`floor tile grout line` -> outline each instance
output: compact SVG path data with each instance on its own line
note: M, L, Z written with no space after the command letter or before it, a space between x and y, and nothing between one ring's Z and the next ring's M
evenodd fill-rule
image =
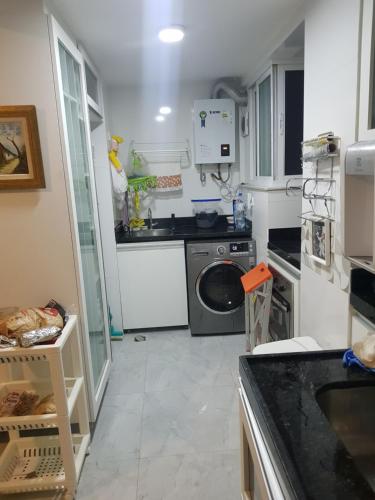
M240 447L235 448L231 448L220 450L201 450L193 452L183 452L177 453L163 454L153 455L145 457L140 457L138 460L140 461L174 457L183 456L209 455L220 455L240 452Z
M134 500L138 500L139 487L140 479L140 468L141 454L141 450L143 434L143 419L145 403L146 391L146 380L147 374L148 358L148 354L147 354L145 362L144 384L144 390L143 395L142 408L140 418L140 429L139 448L138 469L137 477L136 494L136 499Z

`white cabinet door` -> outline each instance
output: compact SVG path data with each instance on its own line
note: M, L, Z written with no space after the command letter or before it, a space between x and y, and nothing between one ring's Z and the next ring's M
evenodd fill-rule
M184 241L168 241L161 242L131 243L117 246L117 251L120 282L123 322L123 329L136 329L188 325L187 292Z

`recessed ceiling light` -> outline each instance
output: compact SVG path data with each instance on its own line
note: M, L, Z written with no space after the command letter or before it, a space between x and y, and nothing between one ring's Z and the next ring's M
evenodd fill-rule
M161 115L157 115L155 118L155 119L157 122L161 122L165 121L165 117Z
M162 106L161 108L160 106L159 113L163 115L167 115L171 113L172 109L168 106Z
M184 37L184 31L182 27L178 26L172 26L161 30L158 35L160 40L165 43L173 43L181 41Z

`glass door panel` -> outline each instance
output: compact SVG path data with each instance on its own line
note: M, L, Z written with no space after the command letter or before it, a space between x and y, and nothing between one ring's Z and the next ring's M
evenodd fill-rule
M59 51L64 99L64 104L69 146L69 150L77 218L80 248L89 334L93 376L95 391L98 387L108 358L106 343L106 332L104 320L104 310L98 248L95 230L94 210L93 208L87 143L82 100L80 68L79 64L61 42L59 42Z
M271 77L269 76L259 84L258 95L259 101L258 114L259 124L258 128L259 140L259 176L272 176L272 161L271 156L272 152L271 145L271 129L272 125L271 106Z
M246 272L237 263L231 262L225 262L219 261L206 267L202 272L197 281L197 294L199 299L204 306L212 312L224 314L230 313L238 309L244 303L244 293L241 281L241 276Z

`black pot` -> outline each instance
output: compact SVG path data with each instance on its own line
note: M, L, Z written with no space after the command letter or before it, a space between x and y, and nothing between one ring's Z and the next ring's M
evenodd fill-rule
M200 228L205 229L214 227L218 219L218 212L215 211L211 213L201 212L200 213L195 215L196 223L197 227Z

